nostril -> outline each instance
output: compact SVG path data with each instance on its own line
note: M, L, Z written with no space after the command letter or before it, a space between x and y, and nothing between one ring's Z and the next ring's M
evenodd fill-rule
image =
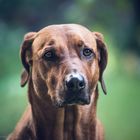
M84 81L80 81L79 84L79 89L84 89L85 87L85 82Z
M74 89L75 87L74 83L71 81L67 82L66 81L66 85L68 89Z

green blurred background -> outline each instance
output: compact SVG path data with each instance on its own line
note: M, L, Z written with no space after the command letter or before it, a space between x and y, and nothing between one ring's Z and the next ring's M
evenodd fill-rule
M19 51L22 40L25 33L31 31L37 31L43 27L51 24L72 23L78 23L83 25L94 31L98 31L104 34L105 40L108 47L109 55L109 60L107 68L104 75L108 92L106 97L100 88L100 97L98 101L98 115L102 122L103 122L106 134L106 140L140 140L140 62L140 13L139 8L140 4L140 0L103 0L51 0L0 0L0 140L5 139L3 136L7 135L12 131L27 105L28 101L26 92L27 88L21 88L19 83L20 79L20 74L22 67L19 56Z

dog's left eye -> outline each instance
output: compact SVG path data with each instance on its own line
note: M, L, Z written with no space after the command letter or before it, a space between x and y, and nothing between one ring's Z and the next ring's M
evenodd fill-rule
M93 56L93 51L92 50L88 48L84 48L83 50L83 54L85 57L89 57Z

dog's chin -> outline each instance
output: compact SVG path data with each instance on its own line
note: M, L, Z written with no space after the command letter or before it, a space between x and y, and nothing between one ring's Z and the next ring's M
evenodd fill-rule
M54 103L55 107L60 108L62 108L67 106L80 105L86 105L90 104L90 98L82 98L84 99L80 98L73 98L75 99L71 99L67 100L69 99L63 100L61 100Z

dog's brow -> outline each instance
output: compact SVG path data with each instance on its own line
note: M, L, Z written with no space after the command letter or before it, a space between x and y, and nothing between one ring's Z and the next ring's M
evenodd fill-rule
M49 44L50 46L55 44L55 40L53 39L52 39L48 42L48 46Z
M76 46L81 47L83 47L84 43L84 41L83 40L79 40L76 42Z

